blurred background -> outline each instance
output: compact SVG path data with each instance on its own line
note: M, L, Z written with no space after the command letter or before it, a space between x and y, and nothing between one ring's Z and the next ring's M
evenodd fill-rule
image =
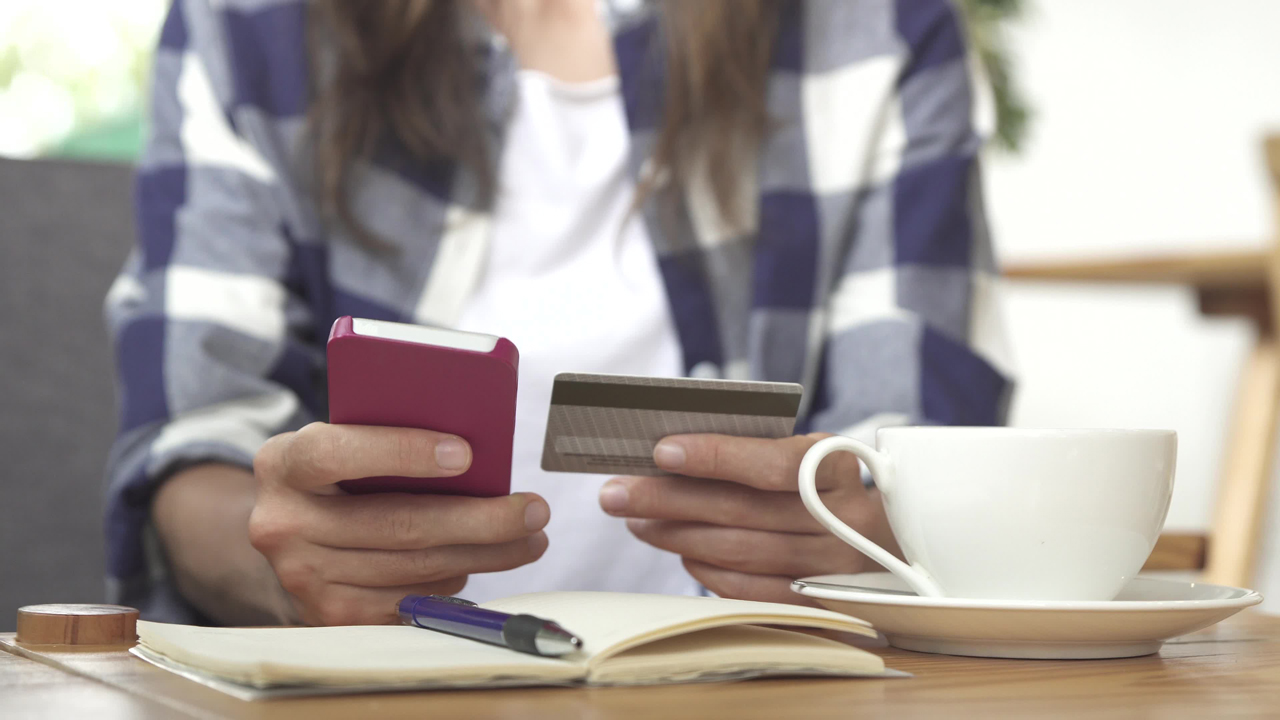
M1274 29L1280 26L1280 3L1263 0L1037 0L1023 3L1023 15L1003 27L1015 69L1032 116L1026 138L1018 152L991 152L987 166L988 202L996 245L1006 266L1055 259L1126 257L1262 249L1277 243L1277 195L1264 160L1262 141L1267 132L1280 132L1280 93L1274 91L1280 60ZM1198 313L1196 294L1186 287L1065 285L1012 282L1005 305L1020 380L1011 422L1029 426L1171 427L1179 432L1177 487L1165 530L1202 530L1210 524L1239 374L1255 333L1248 320L1207 319ZM1268 596L1267 609L1280 612L1280 493L1272 493L1264 522L1255 587Z
M0 155L15 157L65 155L127 161L135 156L142 140L142 109L151 53L168 2L164 0L7 0L0 4Z
M998 249L1005 264L1267 248L1277 241L1276 194L1260 146L1267 131L1280 131L1280 92L1275 91L1280 62L1280 4L1271 0L966 0L975 32L1001 90L1005 142L989 151L986 179L990 214ZM0 3L0 157L50 159L52 168L83 167L79 181L0 165L0 287L4 313L45 312L30 324L58 323L55 310L43 311L38 273L61 254L87 254L117 265L128 239L127 165L140 148L148 62L167 0L5 0ZM1020 380L1012 421L1023 426L1170 427L1180 432L1178 480L1168 530L1203 531L1211 523L1239 374L1256 334L1250 321L1201 317L1193 290L1179 286L1082 285L1018 281L1008 286L1006 309ZM18 489L39 479L39 472L10 464L0 480L0 545L0 631L9 626L21 579L8 572L16 554L37 557L38 565L101 566L101 549L90 546L76 552L39 547L24 530L43 516L61 515L48 529L94 542L99 538L96 498L108 433L72 443L83 477L62 478L63 490L37 502ZM27 405L5 407L0 425L7 442L36 442L56 453L75 418L37 421L31 411L53 401L33 390L23 390ZM71 358L64 383L82 383L86 392L107 396L105 334L87 326L59 348ZM1280 612L1280 493L1271 493L1264 520L1255 587L1272 597L1265 607ZM105 208L106 220L68 220L65 208L40 206L45 186L49 193L75 190ZM75 312L95 323L108 278L57 289L75 298ZM51 361L11 338L0 342L5 372ZM93 597L26 598L30 601L89 601L100 597L100 576L90 574L79 587ZM91 373L73 362L95 354Z

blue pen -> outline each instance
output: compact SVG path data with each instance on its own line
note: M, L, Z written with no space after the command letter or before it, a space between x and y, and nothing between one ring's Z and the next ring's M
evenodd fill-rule
M398 614L402 624L414 626L467 638L535 655L557 657L573 652L583 646L580 639L552 621L525 614L513 615L478 607L475 603L455 597L432 595L428 596L408 595L398 603Z

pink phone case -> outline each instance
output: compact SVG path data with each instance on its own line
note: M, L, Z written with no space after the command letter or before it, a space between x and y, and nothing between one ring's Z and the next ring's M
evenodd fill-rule
M509 494L517 386L518 348L502 337L488 353L358 334L353 331L353 318L345 316L335 320L327 345L330 423L421 428L459 435L470 443L473 460L468 471L456 477L442 478L375 477L339 482L339 486L351 493L392 492L436 493L489 497Z

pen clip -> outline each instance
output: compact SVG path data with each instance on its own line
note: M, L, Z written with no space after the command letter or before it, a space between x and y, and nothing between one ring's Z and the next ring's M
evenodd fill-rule
M476 607L477 603L460 598L450 596L438 595L429 595L424 597L428 599L460 605Z

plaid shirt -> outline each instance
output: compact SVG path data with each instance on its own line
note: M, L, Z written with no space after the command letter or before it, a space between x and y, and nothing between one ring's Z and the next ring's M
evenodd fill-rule
M139 607L152 619L199 620L167 581L148 524L150 498L159 480L194 462L217 461L248 467L255 452L269 436L326 417L324 342L333 319L345 315L449 326L455 321L483 267L490 220L475 201L473 177L446 163L418 167L390 148L363 168L353 201L358 216L399 252L373 254L322 221L300 167L309 84L304 3L296 0L176 0L162 30L155 62L151 133L137 178L138 244L106 300L122 392L121 428L110 459L106 525L110 599ZM978 155L991 105L974 73L956 10L942 0L811 0L786 4L776 41L766 101L777 126L762 146L755 173L742 182L748 220L734 223L718 216L706 184L696 178L679 198L657 196L643 207L689 375L799 382L807 388L800 428L863 435L883 424L1000 424L1011 389L995 297L995 266L982 208ZM645 172L661 115L663 39L651 9L642 6L611 19L635 175ZM481 42L488 131L499 146L513 100L515 61L499 42Z

